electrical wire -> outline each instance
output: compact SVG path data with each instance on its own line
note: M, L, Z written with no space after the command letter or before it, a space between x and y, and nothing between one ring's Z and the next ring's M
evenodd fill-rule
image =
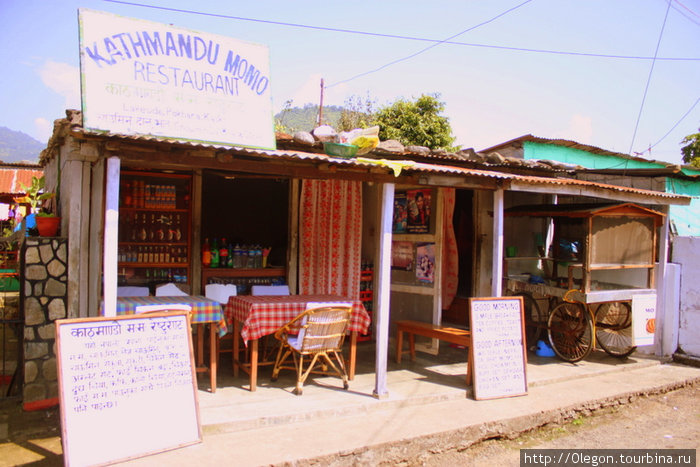
M657 142L652 145L650 145L648 149L644 151L640 152L634 154L642 155L646 152L651 150L665 139L694 109L700 102L700 96L695 102L681 118L669 129L667 133L662 136Z
M635 141L644 106L656 60L654 59L651 64L647 80L640 107L628 153L632 154L632 150ZM666 12L655 50L654 57L658 56L658 52L663 35L672 2L672 0L668 0Z
M447 38L444 40L424 48L412 54L392 61L372 70L358 74L350 78L345 79L326 86L327 89L343 83L351 81L370 74L375 73L395 64L411 59L429 50L454 38L488 24L509 13L531 2L533 0L527 0L503 12L488 20L482 22Z
M411 36L380 33L347 29L326 27L259 19L182 9L150 5L122 0L103 0L105 2L181 13L259 23L298 28L379 37L384 38L406 40L459 46L483 48L520 52L602 58L636 60L654 60L654 57L645 56L593 53L530 48L476 43L472 43L426 38ZM656 61L700 61L700 57L655 57Z

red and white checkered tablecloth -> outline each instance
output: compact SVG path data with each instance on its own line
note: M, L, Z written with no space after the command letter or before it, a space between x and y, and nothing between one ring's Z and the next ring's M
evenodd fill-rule
M308 302L337 302L352 303L352 313L349 327L349 331L356 331L362 334L366 333L372 320L360 300L353 300L331 295L295 295L273 296L247 296L231 296L228 302L224 307L224 314L227 322L231 323L234 319L242 323L240 334L244 342L271 334L305 310Z

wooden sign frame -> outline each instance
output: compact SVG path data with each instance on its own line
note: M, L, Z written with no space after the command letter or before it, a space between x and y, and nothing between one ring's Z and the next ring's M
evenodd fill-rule
M504 297L469 298L471 338L470 357L472 361L474 398L478 400L527 395L527 380L526 376L527 356L525 335L523 298L519 296Z
M103 465L191 445L202 441L190 320L189 312L162 312L124 316L56 320L56 347L64 461L65 465Z

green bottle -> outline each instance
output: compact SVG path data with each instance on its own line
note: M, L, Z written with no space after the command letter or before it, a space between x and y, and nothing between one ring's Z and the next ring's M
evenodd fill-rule
M211 248L211 263L210 267L213 268L217 268L219 267L220 259L220 255L218 245L216 238L215 237L212 241Z

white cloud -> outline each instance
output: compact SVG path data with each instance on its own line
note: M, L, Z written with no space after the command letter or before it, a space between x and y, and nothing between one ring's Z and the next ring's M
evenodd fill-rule
M40 142L48 142L52 134L53 130L53 123L44 118L40 117L34 120L34 124L36 129L36 133L38 136Z
M79 68L65 63L55 62L50 60L45 62L39 70L39 74L44 84L50 89L64 97L65 109L80 109L81 104L80 95L80 75Z
M576 114L571 117L568 127L559 132L558 137L563 139L572 140L577 142L591 144L593 135L592 118L584 115Z

